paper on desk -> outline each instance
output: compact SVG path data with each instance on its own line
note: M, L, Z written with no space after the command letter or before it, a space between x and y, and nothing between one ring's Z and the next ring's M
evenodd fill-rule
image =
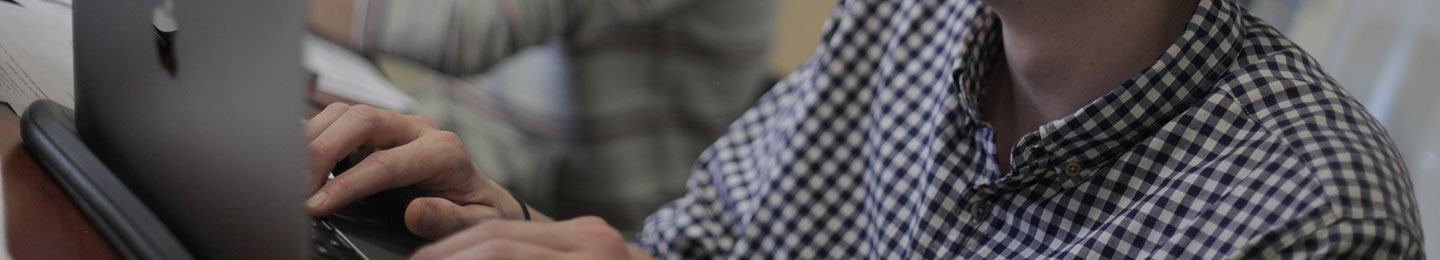
M414 108L417 103L415 99L397 88L378 71L370 61L345 48L312 35L307 35L304 41L305 67L317 74L317 86L318 90L350 100L396 111L408 111Z
M60 5L53 1L37 0L17 0L19 5L0 2L0 102L6 102L18 113L22 113L32 101L43 99L49 99L66 106L74 107L73 53L71 13L69 7Z

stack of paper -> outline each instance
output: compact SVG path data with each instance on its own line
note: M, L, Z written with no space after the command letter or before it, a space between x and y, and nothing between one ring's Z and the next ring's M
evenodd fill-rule
M54 1L32 0L0 1L0 102L8 103L17 113L23 113L27 106L35 100L48 99L73 108L74 96L72 27L70 7Z
M370 61L347 49L309 34L304 41L305 67L317 74L317 88L321 91L350 100L396 111L407 112L415 108L417 103L412 97L401 91L382 75Z
M74 106L74 63L71 11L67 0L0 0L0 102L8 103L17 113L22 113L29 104L37 100L48 99L70 107ZM304 39L304 66L318 75L317 84L318 90L346 99L398 111L408 111L416 107L416 101L407 94L398 90L366 59L342 47L311 35Z

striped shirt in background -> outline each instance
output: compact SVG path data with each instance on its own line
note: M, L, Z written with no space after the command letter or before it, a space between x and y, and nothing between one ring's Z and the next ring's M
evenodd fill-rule
M561 218L579 215L599 215L627 234L635 232L644 218L664 203L685 193L684 184L695 158L769 86L762 84L766 49L772 37L775 1L757 0L697 1L681 0L616 0L582 1L560 0L453 0L409 1L358 0L351 47L370 53L394 54L378 60L382 69L394 79L396 71L407 72L396 82L423 103L417 113L432 117L445 128L461 135L479 168L536 208Z

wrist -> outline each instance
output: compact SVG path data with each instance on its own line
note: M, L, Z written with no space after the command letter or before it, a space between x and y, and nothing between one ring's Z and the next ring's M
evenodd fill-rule
M525 214L529 211L528 206L524 205L520 199L508 190L493 182L487 181L490 184L488 190L494 191L495 194L490 197L492 197L491 206L495 208L499 213L502 219L511 220L525 220Z
M525 202L512 194L511 196L516 202L518 204L523 218L519 220L529 221L533 220L532 219L531 214L529 208L525 203Z

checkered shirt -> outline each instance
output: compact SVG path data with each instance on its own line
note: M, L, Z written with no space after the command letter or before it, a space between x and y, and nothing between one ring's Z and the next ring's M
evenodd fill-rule
M661 258L788 259L1109 259L1118 258L1249 259L1333 258L1354 259L1422 258L1422 239L1411 185L1400 157L1384 129L1309 56L1275 30L1228 0L1202 0L1183 33L1151 67L1069 116L1050 122L1023 137L1010 154L1015 170L1007 175L997 170L994 134L978 116L983 76L1000 48L997 15L975 0L841 0L832 13L820 47L810 61L776 86L702 155L689 182L689 193L652 214L635 244Z

